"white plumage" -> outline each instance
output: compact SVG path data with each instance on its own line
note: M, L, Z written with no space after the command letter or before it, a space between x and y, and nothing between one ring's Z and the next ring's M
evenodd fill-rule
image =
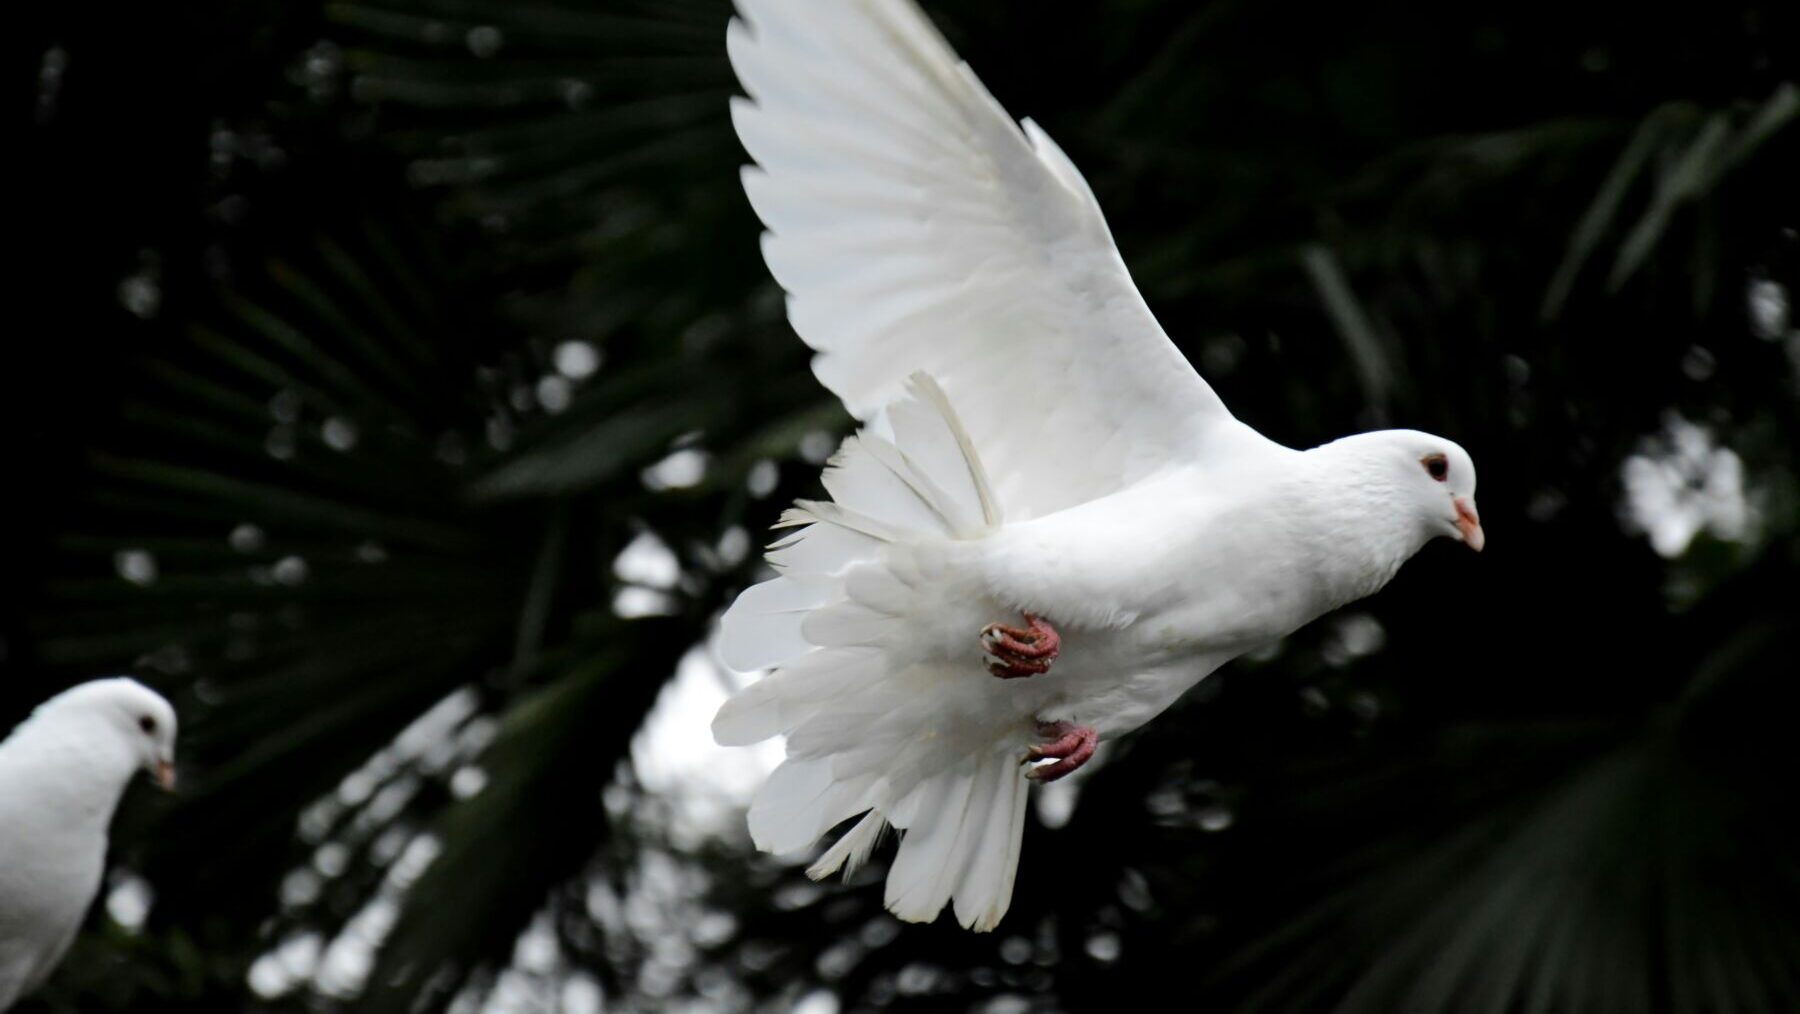
M817 352L815 373L866 426L840 449L823 476L830 501L797 503L768 559L781 576L745 591L722 621L721 654L734 668L774 670L727 702L713 723L716 739L731 746L785 734L788 755L751 806L750 831L760 849L801 851L842 820L865 815L808 870L817 877L865 862L887 823L904 831L887 883L887 905L905 920L931 920L950 902L964 927L992 929L1011 901L1028 787L1023 762L1043 723L1074 722L1111 737L1142 724L1218 666L1384 584L1429 538L1448 534L1480 547L1472 463L1455 443L1410 430L1365 434L1302 452L1277 445L1235 419L1164 334L1132 283L1091 191L1072 163L1032 122L1014 123L909 0L741 0L726 43L748 98L733 101L733 123L752 158L743 185L765 226L764 258L789 297L790 323ZM1017 622L1022 612L1044 617L1064 638L1052 671L1025 680L989 677L976 634L990 621Z
M156 775L166 788L172 787L176 716L166 700L134 680L118 678L84 683L46 701L0 744L0 1010L5 1010L48 978L70 945L101 883L111 817L130 779L141 770Z

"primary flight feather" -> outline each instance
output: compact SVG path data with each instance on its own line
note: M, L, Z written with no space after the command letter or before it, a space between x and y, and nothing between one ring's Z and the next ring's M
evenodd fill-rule
M1092 193L1076 167L1035 124L1010 118L910 0L742 0L727 33L728 55L749 98L733 100L732 122L752 159L742 183L763 224L765 261L789 296L789 322L817 353L814 371L865 427L845 441L823 476L830 501L800 501L782 523L800 529L770 547L776 578L745 590L722 620L721 654L735 669L772 671L722 706L713 733L728 746L785 734L788 754L751 805L751 837L765 851L797 852L849 817L862 817L808 871L818 877L865 862L888 824L904 832L887 880L887 906L904 920L930 921L949 903L964 927L993 929L1011 901L1029 782L1061 777L1085 763L1099 742L1145 723L1214 669L1380 587L1428 540L1445 535L1482 548L1470 457L1447 439L1407 430L1361 434L1302 452L1278 445L1237 420L1167 338L1133 284Z

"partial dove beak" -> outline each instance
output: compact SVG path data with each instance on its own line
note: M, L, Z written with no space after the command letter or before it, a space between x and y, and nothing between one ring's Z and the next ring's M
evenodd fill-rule
M164 760L158 763L155 773L155 782L164 790L170 792L175 791L177 780L176 770L172 761Z
M1480 552L1485 544L1485 537L1474 503L1465 497L1456 497L1453 502L1458 515L1456 523L1465 543L1473 550Z

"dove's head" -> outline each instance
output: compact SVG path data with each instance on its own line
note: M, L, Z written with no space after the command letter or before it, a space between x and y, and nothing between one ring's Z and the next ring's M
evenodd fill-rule
M165 791L175 788L175 746L177 723L174 709L164 697L131 678L120 677L90 681L69 689L43 704L32 718L61 723L80 723L88 736L106 736L110 747L122 747L135 765L151 775Z
M1343 438L1319 448L1327 461L1335 462L1335 480L1343 490L1360 490L1359 509L1375 511L1399 524L1394 534L1403 540L1407 557L1426 542L1439 536L1457 539L1478 552L1486 542L1475 504L1476 472L1469 454L1452 440L1413 430L1383 430Z
M1442 536L1460 540L1478 552L1486 544L1475 503L1476 474L1472 459L1462 447L1448 439L1413 430L1392 430L1364 435L1382 445L1381 467L1392 470L1394 487L1415 511L1431 537Z

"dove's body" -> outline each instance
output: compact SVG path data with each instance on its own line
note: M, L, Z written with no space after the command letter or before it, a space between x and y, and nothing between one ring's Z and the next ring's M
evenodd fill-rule
M160 696L131 680L115 679L86 683L48 701L0 744L0 1012L37 987L52 972L72 942L102 881L110 821L129 782L140 770L168 771L176 722L172 709Z
M50 744L18 763L7 763L21 751L10 741L0 746L0 819L13 818L15 833L6 834L5 853L0 859L0 1010L38 986L59 961L73 939L100 884L107 841L107 828L126 781L78 750L78 743ZM81 800L57 821L33 820L27 815L56 813L58 800ZM136 771L135 762L125 770Z
M887 823L906 831L887 881L887 906L906 920L931 920L950 901L964 926L992 929L1010 902L1028 785L1021 763L1042 732L1057 737L1058 774L1085 762L1095 740L1145 723L1215 668L1381 586L1430 538L1449 535L1480 548L1472 462L1453 442L1408 430L1363 434L1302 452L1278 445L1236 419L1164 334L1131 280L1092 192L1070 159L1035 125L1010 118L909 0L741 0L726 45L750 99L733 102L733 124L757 166L744 170L745 191L765 226L763 256L789 297L788 320L815 350L814 371L864 425L824 473L830 502L802 502L787 523L808 526L769 553L781 576L744 591L722 621L721 654L734 668L775 670L721 707L713 728L720 743L741 744L785 734L788 755L751 806L750 829L758 847L782 853L808 847L840 820L868 814L812 867L817 876L864 860ZM1020 634L1055 663L1020 654Z
M1090 726L1110 738L1148 721L1224 662L1280 639L1324 613L1376 591L1433 534L1396 513L1389 531L1367 529L1364 506L1342 479L1344 442L1303 452L1279 448L1264 463L1280 473L1261 480L1223 486L1210 469L1179 467L1111 495L1033 519L1007 524L978 538L912 538L888 543L871 560L911 589L924 590L907 604L908 629L883 642L886 649L915 663L945 663L950 679L936 690L936 705L962 716L985 716L1023 743L1040 722L1067 720ZM1042 616L1063 633L1064 647L1051 672L1025 680L970 679L967 674L980 671L981 648L969 635L969 616L1013 616L1022 612ZM1363 529L1346 538L1351 524Z
M1007 527L965 550L990 602L978 615L1036 614L1062 631L1064 647L1052 671L1027 681L993 681L986 691L1011 699L1033 721L1073 720L1111 737L1142 725L1224 662L1282 638L1320 615L1376 591L1431 535L1398 514L1390 531L1368 530L1367 515L1341 479L1342 444L1268 456L1268 478L1224 487L1209 469L1178 468L1113 495ZM958 647L968 651L966 621L950 635ZM1349 538L1345 529L1354 524L1362 528Z

